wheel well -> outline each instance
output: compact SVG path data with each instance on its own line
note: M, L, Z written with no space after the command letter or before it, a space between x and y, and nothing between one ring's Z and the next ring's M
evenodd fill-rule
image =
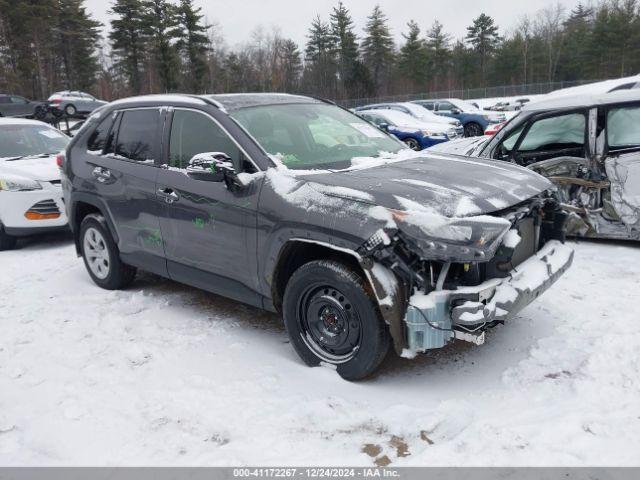
M358 272L362 277L366 279L362 268L354 256L342 251L335 250L327 246L301 241L289 241L281 250L272 278L272 292L273 304L277 311L281 312L283 298L287 283L295 271L303 265L315 260L331 260L338 261Z
M91 204L84 202L80 201L74 204L74 208L73 223L71 226L74 233L74 237L78 254L80 254L80 226L84 218L88 215L94 213L102 214L99 208Z

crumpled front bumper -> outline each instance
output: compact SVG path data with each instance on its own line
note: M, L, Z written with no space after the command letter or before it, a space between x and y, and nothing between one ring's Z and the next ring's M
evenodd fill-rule
M412 296L405 319L409 350L415 352L442 347L455 338L479 344L484 343L484 331L488 325L507 320L515 315L549 288L572 264L574 253L570 247L556 240L547 242L541 250L511 271L507 277L491 279L473 287L462 287L455 290L434 291L427 295L416 294Z

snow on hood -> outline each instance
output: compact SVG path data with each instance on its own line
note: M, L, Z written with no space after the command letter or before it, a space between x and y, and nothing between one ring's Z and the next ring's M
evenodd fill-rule
M419 205L427 206L436 214L451 218L488 214L522 202L552 187L551 183L544 177L524 168L504 162L440 155L423 151L410 154L399 154L389 159L353 159L353 167L341 171L294 174L297 178L315 184L311 189L317 193L330 189L334 195L339 195L338 187L352 190L351 198L361 198L368 203L392 209L404 209L400 198Z
M55 160L55 155L41 158L28 158L10 161L0 158L0 174L4 173L19 176L38 181L52 181L60 179L60 172Z
M413 119L415 120L411 122L401 123L397 124L390 128L390 130L397 129L414 131L417 130L426 130L430 133L445 133L454 126L447 123L426 121L418 119Z
M475 137L469 137L452 140L448 142L443 142L435 145L428 148L428 150L433 152L444 153L468 156L474 156L491 138L491 136L479 136Z

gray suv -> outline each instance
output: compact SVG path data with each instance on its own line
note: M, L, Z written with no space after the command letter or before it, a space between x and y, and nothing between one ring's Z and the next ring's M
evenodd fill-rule
M308 365L333 364L342 377L353 381L374 373L392 343L396 352L408 358L457 340L481 344L486 330L508 320L550 286L571 264L574 252L563 244L566 213L560 209L545 178L515 165L416 152L351 113L331 103L306 97L280 94L241 94L204 96L170 95L140 97L113 102L94 113L73 139L61 163L65 201L78 252L95 284L107 289L122 289L132 282L138 268L261 308L282 314L293 347Z
M78 91L61 91L53 94L47 99L52 112L56 115L62 115L63 113L70 117L73 117L79 114L84 115L91 113L96 109L107 104L107 102L96 98L90 94Z

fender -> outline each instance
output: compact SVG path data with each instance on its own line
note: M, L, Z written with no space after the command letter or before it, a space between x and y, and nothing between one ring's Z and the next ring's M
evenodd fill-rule
M68 204L69 206L68 211L69 225L74 234L74 238L76 247L76 251L79 257L80 255L79 232L75 230L77 205L80 202L90 205L98 209L105 219L108 227L116 243L119 244L119 237L109 210L103 199L92 194L81 192L72 192Z
M353 248L337 246L328 242L306 238L292 237L283 244L278 254L276 264L280 262L281 255L287 244L294 242L298 242L318 245L352 257L356 260L365 276L368 283L371 288L383 318L387 324L394 343L394 348L398 354L402 353L403 349L407 348L407 343L403 321L406 311L406 286L395 276L391 270L379 263L372 262L370 258L364 258ZM390 293L388 284L385 289L384 277L391 278L396 278L394 291Z

